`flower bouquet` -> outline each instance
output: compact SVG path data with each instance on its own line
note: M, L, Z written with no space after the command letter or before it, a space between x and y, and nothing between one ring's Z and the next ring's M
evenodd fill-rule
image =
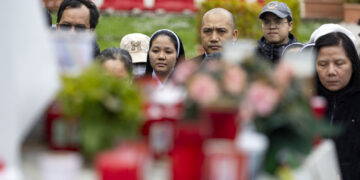
M91 157L100 151L112 147L121 138L132 138L137 136L142 121L141 110L141 102L136 88L129 79L119 79L109 74L98 64L94 64L82 72L79 76L62 76L63 86L57 97L58 101L61 105L62 110L66 120L70 121L74 121L79 124L80 148L86 155Z
M291 66L285 63L274 65L269 64L266 60L262 59L254 54L254 50L248 42L238 42L230 45L220 58L209 59L199 66L190 61L180 65L174 74L173 79L175 83L184 87L187 92L187 97L185 101L185 119L191 119L204 118L203 114L204 110L212 109L212 112L222 112L221 116L215 119L222 120L226 119L225 113L231 111L237 114L231 118L236 119L236 123L230 124L225 128L227 132L232 131L231 126L236 129L239 124L254 124L257 131L266 135L269 140L269 146L266 152L265 159L265 170L271 174L276 174L280 168L284 166L292 168L296 168L309 153L312 150L314 138L320 136L329 136L335 134L338 130L332 127L324 121L320 121L315 116L311 106L309 93L304 93L301 80L294 76ZM215 132L225 121L212 125ZM242 128L237 128L238 132Z

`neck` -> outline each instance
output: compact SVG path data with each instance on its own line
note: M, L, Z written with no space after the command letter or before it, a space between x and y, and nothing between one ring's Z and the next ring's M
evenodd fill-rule
M155 73L157 77L160 81L161 83L165 83L167 80L170 74L171 73L167 73L155 72Z

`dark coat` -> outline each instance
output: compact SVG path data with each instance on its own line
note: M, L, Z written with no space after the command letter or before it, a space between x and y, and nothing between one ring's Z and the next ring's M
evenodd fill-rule
M328 104L328 108L326 113L326 117L332 125L340 125L343 129L342 133L336 137L334 139L336 146L339 163L341 172L344 180L351 180L360 179L360 75L359 68L357 68L357 71L353 73L350 81L348 85L342 89L338 91L334 92L328 91L320 82L317 76L317 88L318 94L324 96L327 100ZM359 67L359 62L352 62L352 65Z
M199 65L200 65L205 58L206 57L205 54L206 53L202 54L191 59L188 59L195 62Z
M298 42L298 40L290 33L289 34L289 39L288 43L280 45L269 43L263 36L258 40L258 44L257 53L267 59L272 60L270 61L274 63L278 62L285 47L293 43Z

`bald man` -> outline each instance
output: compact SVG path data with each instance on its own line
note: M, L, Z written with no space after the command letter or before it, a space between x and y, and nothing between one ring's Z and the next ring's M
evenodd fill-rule
M202 20L201 33L202 45L205 51L205 53L196 57L191 59L195 61L200 64L201 64L204 58L209 54L222 51L222 47L223 43L229 40L236 40L238 36L238 31L235 27L235 21L234 17L231 12L225 9L221 8L215 8L206 12L203 16Z

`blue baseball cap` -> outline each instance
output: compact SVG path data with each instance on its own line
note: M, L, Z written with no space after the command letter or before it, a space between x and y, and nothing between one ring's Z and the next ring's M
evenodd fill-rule
M291 10L289 8L285 3L276 1L272 1L265 5L261 12L259 16L260 19L262 19L263 14L264 14L268 12L272 13L281 18L285 18L289 16L291 19L291 20L293 19L292 16Z

